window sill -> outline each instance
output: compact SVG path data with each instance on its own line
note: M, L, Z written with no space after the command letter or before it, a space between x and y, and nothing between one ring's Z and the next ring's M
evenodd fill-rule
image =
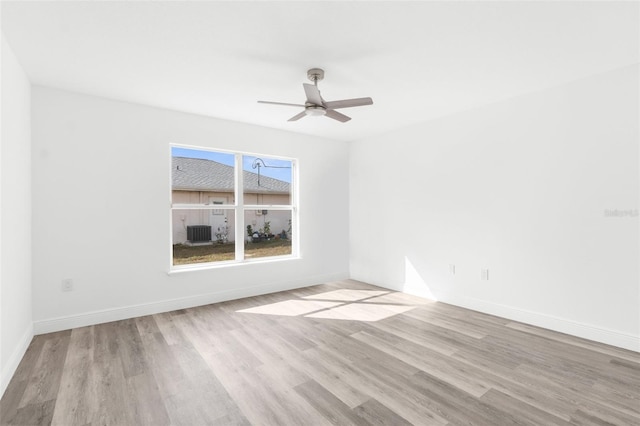
M290 256L267 257L256 259L237 261L225 261L213 263L206 263L186 265L172 266L167 273L168 275L181 274L187 272L201 271L208 270L234 267L250 265L274 263L300 260L301 256L290 255Z

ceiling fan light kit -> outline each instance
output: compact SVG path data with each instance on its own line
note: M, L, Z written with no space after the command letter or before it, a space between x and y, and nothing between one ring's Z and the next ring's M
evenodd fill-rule
M321 116L326 114L326 108L325 108L321 106L313 105L308 105L310 106L305 106L305 113L306 115L317 116Z
M306 101L304 105L297 104L267 101L257 101L261 103L288 106L304 107L302 112L290 118L288 121L296 121L308 115L313 116L325 116L341 122L348 122L351 118L335 110L341 108L346 108L359 106L372 105L373 101L370 97L332 101L324 101L317 86L318 81L324 80L324 70L317 68L312 68L307 71L307 76L314 84L303 83L303 87L306 95Z

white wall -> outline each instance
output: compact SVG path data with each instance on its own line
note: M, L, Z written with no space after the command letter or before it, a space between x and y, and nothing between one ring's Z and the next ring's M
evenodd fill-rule
M640 323L639 234L638 217L605 217L605 209L633 210L639 208L639 151L638 66L635 65L554 88L350 144L350 271L352 278L435 298L439 300L640 351ZM480 269L489 269L489 281L480 281ZM456 275L449 274L449 264L455 264Z
M348 276L348 165L348 146L343 143L248 125L34 86L32 103L33 177L33 227L34 237L33 266L34 316L36 333L244 296L313 284ZM300 231L302 259L187 272L168 275L170 248L170 142L298 158L300 167ZM61 279L74 279L75 291L61 292ZM328 207L327 201L342 208Z
M2 33L1 40L1 104L0 193L0 365L0 396L4 393L7 385L33 336L31 298L31 158L30 131L30 94L31 88L28 79Z

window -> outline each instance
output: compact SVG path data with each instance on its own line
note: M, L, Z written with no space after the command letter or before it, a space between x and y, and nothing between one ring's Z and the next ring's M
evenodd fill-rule
M297 244L295 190L295 160L289 159L216 151L175 145L171 147L171 201L172 269L180 269L211 264L250 262L252 260L297 255Z

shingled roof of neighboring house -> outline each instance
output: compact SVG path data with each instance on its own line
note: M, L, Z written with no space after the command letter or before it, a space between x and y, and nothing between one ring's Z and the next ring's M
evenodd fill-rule
M228 192L234 192L234 167L210 160L180 157L172 157L172 189L177 190ZM290 194L290 183L261 175L259 186L257 173L243 171L245 193L265 193Z

